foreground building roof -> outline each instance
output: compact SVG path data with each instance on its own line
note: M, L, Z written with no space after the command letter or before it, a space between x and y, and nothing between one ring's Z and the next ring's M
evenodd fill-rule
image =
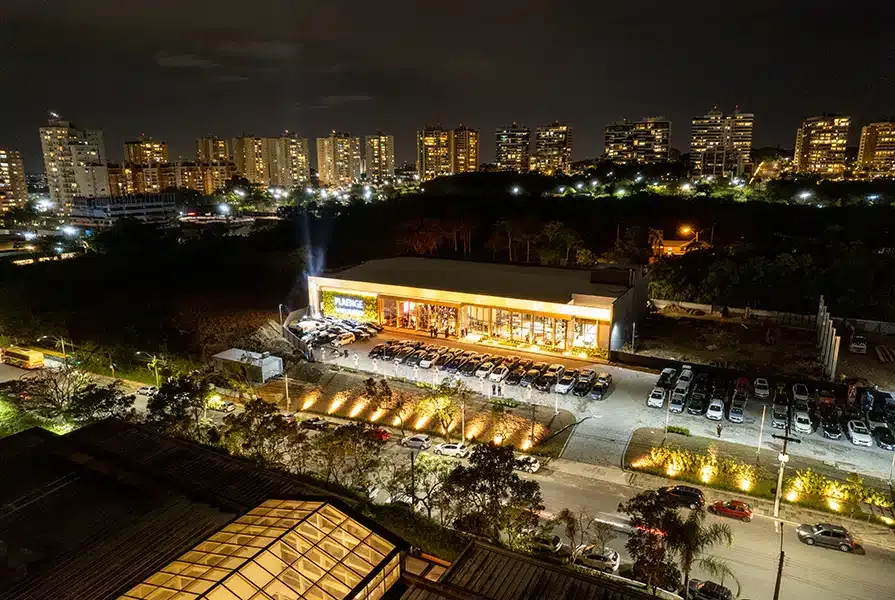
M0 440L0 597L11 600L63 598L71 600L111 600L118 597L158 599L227 598L312 598L379 597L389 576L392 582L401 574L393 571L407 545L402 539L355 512L339 498L303 479L264 469L205 447L165 436L144 427L110 419L60 437L37 428ZM280 583L284 585L277 594L258 591Z

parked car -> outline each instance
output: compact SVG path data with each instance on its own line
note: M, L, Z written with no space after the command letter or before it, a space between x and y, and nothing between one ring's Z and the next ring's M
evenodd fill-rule
M475 374L476 377L483 379L487 377L492 373L495 368L494 363L489 361L481 364L476 371Z
M562 376L565 371L565 366L558 364L551 364L543 374L551 375L555 375L557 379Z
M787 406L774 403L772 410L772 427L780 429L786 429L789 423L789 411Z
M849 348L850 352L858 354L866 354L867 350L867 342L865 337L861 335L853 335L849 343Z
M872 435L875 440L878 447L887 450L895 450L895 436L887 426L880 426L872 429Z
M793 385L792 390L793 399L796 401L803 401L807 403L810 399L810 393L806 385L801 383L796 383L798 384Z
M419 367L427 369L433 367L437 359L443 354L436 350L434 351L429 351L419 362Z
M588 545L579 549L579 553L574 563L586 568L606 573L613 573L617 572L620 564L620 556L618 552L608 547L604 548L594 545Z
M848 421L846 427L846 434L852 444L863 446L873 446L873 441L870 432L863 422L855 419Z
M796 530L799 540L808 545L815 545L833 548L837 548L845 552L850 552L854 550L855 544L853 539L847 529L841 526L827 523L821 523L814 525L802 524Z
M707 392L709 381L709 377L708 373L703 372L696 375L693 380L692 385L694 389L700 388Z
M155 386L140 386L136 392L136 394L141 396L152 397L158 392L158 388Z
M534 380L534 388L543 392L549 392L552 387L557 383L557 377L555 373L549 371Z
M683 365L681 372L677 379L676 384L679 387L683 387L688 388L691 384L694 377L692 367L688 365Z
M770 387L767 380L764 378L758 378L754 380L753 389L753 395L757 398L762 399L766 399L770 397Z
M735 387L735 391L744 393L748 394L750 391L750 383L748 377L741 377L736 380Z
M384 344L376 344L368 353L368 358L381 358L386 347L386 345Z
M554 391L561 394L566 394L571 391L578 378L579 370L572 370L564 372L555 385Z
M724 416L724 402L716 398L711 401L706 412L706 417L711 420L721 421Z
M647 406L655 408L664 408L665 399L667 394L667 390L661 387L657 386L651 391L647 401Z
M580 397L586 396L590 391L596 378L596 372L592 370L583 370L579 375L578 380L575 384L572 391L573 395Z
M812 422L808 412L804 411L800 411L796 410L793 415L792 429L798 433L805 434L810 434L812 430Z
M885 413L881 410L872 410L867 413L866 418L866 423L869 429L873 430L879 427L887 427L888 425Z
M612 382L612 375L607 372L602 372L597 375L597 381L602 384L606 388L608 389Z
M680 506L692 509L703 508L705 501L702 491L698 489L690 486L682 485L675 485L677 486L663 487L657 490L660 496L669 504L673 506Z
M354 333L347 332L339 335L331 341L331 345L336 348L338 348L352 343L356 341L356 337Z
M391 437L391 433L387 430L381 427L375 427L369 430L369 436L374 440L383 442L388 441Z
M479 360L475 358L470 358L465 362L459 370L459 373L464 376L469 377L473 376L477 370L480 364Z
M670 412L680 413L683 412L687 396L687 387L678 385L672 392L669 407Z
M519 470L531 473L537 472L540 468L540 462L534 457L527 455L520 455L516 457L516 468Z
M531 387L536 379L540 377L541 373L539 369L533 368L529 369L521 379L520 384L523 387Z
M431 445L431 440L429 436L424 434L416 434L411 436L405 437L400 441L401 446L423 450L428 449Z
M838 420L832 411L828 411L822 415L820 425L823 436L829 439L839 440L842 435L842 428Z
M529 548L534 554L547 555L553 555L559 553L563 547L563 543L561 539L558 535L551 536L539 535L533 535L529 541Z
M405 346L395 353L394 358L394 362L398 364L406 363L407 359L415 352L414 348Z
M735 423L744 423L745 410L747 402L747 398L745 394L735 393L732 399L728 414L728 420Z
M658 387L669 389L673 387L676 380L677 371L674 368L668 367L662 370L655 386Z
M456 374L459 370L464 364L468 360L462 356L458 356L447 362L445 366L445 372L452 374Z
M719 393L726 396L729 385L729 383L725 377L720 374L713 379L712 384L712 394Z
M408 366L418 366L420 361L426 357L427 351L423 349L420 349L415 351L404 359L404 364Z
M467 445L460 443L441 443L434 447L433 452L438 455L452 456L455 457L464 458L468 455L470 451Z
M496 367L489 375L489 381L494 382L501 382L505 380L511 371L510 367L506 364L502 364Z
M318 417L311 417L304 420L299 423L299 426L304 429L308 429L312 430L323 431L330 427L331 423L322 418Z
M750 522L752 519L752 510L750 506L744 502L737 500L730 500L726 501L719 501L709 506L707 510L712 513L721 516L738 519L744 522Z
M437 358L433 361L432 366L433 368L440 369L444 367L449 361L453 359L453 355L448 352L444 352L439 354Z
M729 588L715 582L695 579L690 579L688 587L688 598L691 600L733 600L735 597Z
M588 398L595 400L602 400L606 394L607 390L607 386L602 383L598 380L595 380L588 394Z
M507 385L519 385L522 379L526 373L526 370L522 367L515 367L506 377L504 381Z
M706 403L707 399L703 391L698 393L691 393L687 408L687 413L695 415L702 415L706 409Z

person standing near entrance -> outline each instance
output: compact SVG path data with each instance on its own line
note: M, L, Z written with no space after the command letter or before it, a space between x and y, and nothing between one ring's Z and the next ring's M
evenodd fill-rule
M720 424L718 424L716 429L717 431L717 437L719 438L721 437L722 429L722 425Z

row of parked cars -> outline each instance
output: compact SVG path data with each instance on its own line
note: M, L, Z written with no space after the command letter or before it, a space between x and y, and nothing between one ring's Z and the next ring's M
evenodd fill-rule
M704 372L696 374L689 365L684 365L679 373L673 368L664 369L647 399L647 405L656 408L667 408L670 412L681 413L685 412L695 415L702 415L711 420L720 421L726 418L733 423L743 423L748 397L749 381L745 378L741 378L734 383L732 396L730 392L732 382L720 376L710 380L709 374Z
M314 348L328 345L337 348L347 345L359 340L365 340L375 336L384 329L379 324L371 322L362 322L355 320L328 316L318 318L306 317L295 323L290 324L290 329L305 343Z
M610 387L612 379L610 373L598 373L592 370L567 370L561 364L550 364L516 356L501 356L431 343L427 344L420 340L392 340L374 346L369 352L369 357L394 362L398 364L425 369L438 369L446 373L479 378L496 384L532 387L543 392L572 393L577 396L602 399Z

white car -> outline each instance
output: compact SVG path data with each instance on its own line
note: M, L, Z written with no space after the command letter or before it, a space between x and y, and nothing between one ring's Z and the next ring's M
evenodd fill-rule
M860 354L866 354L867 350L867 346L866 337L859 335L853 335L849 343L849 348L850 352Z
M683 411L686 400L688 390L687 386L679 384L672 393L669 408L670 412L675 412L679 413Z
M810 434L812 430L812 423L809 414L803 411L796 411L793 416L793 420L792 424L793 428L797 433Z
M527 455L520 455L516 457L516 469L532 473L534 473L538 471L540 467L540 462L534 457Z
M706 412L706 417L711 420L719 421L723 419L724 413L724 404L722 400L716 398L711 401Z
M561 394L567 394L572 388L578 380L578 370L572 370L564 373L558 380L554 387L554 391Z
M501 382L507 377L511 370L510 368L505 365L500 365L492 371L488 377L491 382Z
M793 386L792 390L793 394L793 399L796 401L802 401L807 403L810 399L810 394L808 388L804 384L798 383Z
M565 366L558 364L551 364L548 368L544 374L545 376L554 375L558 378L562 376L565 370Z
M148 397L154 396L158 391L158 388L154 386L140 386L135 394Z
M489 361L484 363L479 366L475 373L475 376L481 379L488 377L495 368L494 363Z
M415 435L403 438L400 442L401 446L424 450L431 446L431 441L429 436L424 434L417 434Z
M437 359L441 355L437 352L434 351L429 353L419 361L418 366L425 369L431 368L433 364Z
M353 343L357 339L353 333L342 333L335 338L331 343L332 346L336 348Z
M602 549L598 546L590 545L580 549L580 553L574 562L579 565L587 568L606 573L614 573L618 571L620 560L620 556L618 552L608 547Z
M747 399L745 394L741 392L736 392L733 397L731 402L731 406L728 412L728 420L735 423L743 423L745 410ZM719 401L724 401L719 399Z
M433 448L433 452L437 455L442 455L463 458L467 457L470 451L467 445L460 443L450 443L442 443L437 445Z
M677 387L689 388L690 385L694 377L693 371L689 365L685 365L682 370L678 378L676 383Z
M753 395L757 398L761 399L765 399L769 398L770 394L770 387L767 380L763 378L758 378L754 380L753 391Z
M873 445L873 440L869 430L862 421L854 420L847 422L846 433L852 444L856 445L869 447Z
M655 387L651 392L648 398L647 405L654 408L663 408L664 406L666 395L666 390L660 387Z

